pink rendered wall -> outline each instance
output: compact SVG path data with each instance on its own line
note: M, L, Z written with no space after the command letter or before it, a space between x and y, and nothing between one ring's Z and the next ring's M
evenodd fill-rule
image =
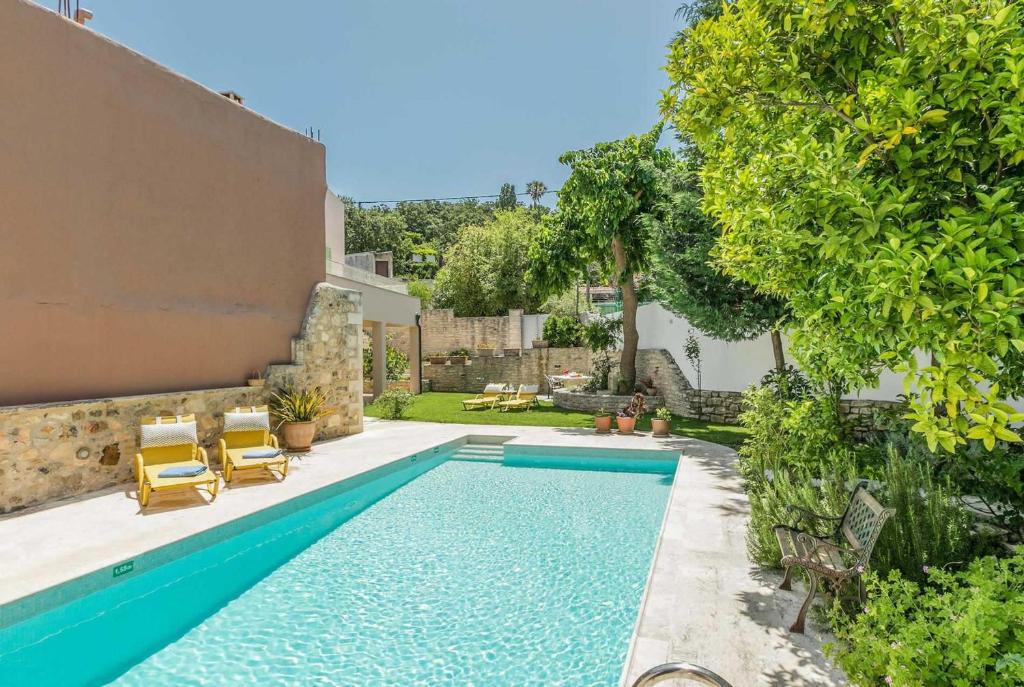
M0 11L0 406L245 384L247 371L290 358L290 339L298 334L312 287L325 279L324 242L325 152L323 146L266 120L241 106L59 16L22 0L3 0Z

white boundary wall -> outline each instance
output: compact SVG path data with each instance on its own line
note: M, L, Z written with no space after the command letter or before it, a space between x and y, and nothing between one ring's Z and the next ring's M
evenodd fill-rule
M637 324L640 335L639 345L641 349L666 349L672 354L680 368L691 382L695 382L695 372L685 357L684 349L686 339L691 329L700 343L702 354L702 387L707 390L724 391L741 391L758 382L775 365L770 336L766 335L750 341L727 342L707 337L692 327L685 319L674 314L659 304L644 304L638 309ZM873 400L897 400L897 396L903 393L902 376L884 372L877 389L866 389L851 397ZM794 363L790 358L787 338L783 337L788 363Z

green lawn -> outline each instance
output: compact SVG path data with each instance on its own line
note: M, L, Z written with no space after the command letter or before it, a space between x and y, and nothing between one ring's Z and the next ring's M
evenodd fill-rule
M450 423L593 428L593 414L557 408L547 401L529 411L463 410L461 401L475 396L474 394L437 392L428 392L417 396L405 415L404 419L429 422ZM748 433L741 426L709 423L673 416L672 425L673 433L738 448ZM637 430L650 431L650 414L643 416L638 424ZM380 415L372 404L365 408L366 416L375 417Z

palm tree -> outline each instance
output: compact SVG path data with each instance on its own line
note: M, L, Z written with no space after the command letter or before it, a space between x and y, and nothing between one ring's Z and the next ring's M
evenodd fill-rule
M534 180L527 183L526 189L532 200L532 205L535 210L538 209L540 200L548 191L548 189L542 181Z

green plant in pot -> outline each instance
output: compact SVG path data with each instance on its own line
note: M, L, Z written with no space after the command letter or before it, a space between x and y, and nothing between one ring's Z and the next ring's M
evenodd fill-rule
M612 415L603 407L594 415L595 429L597 433L610 433L611 429Z
M273 413L280 421L278 425L287 448L294 451L309 451L316 432L316 421L329 414L326 397L319 387L308 390L286 387L271 394L270 406Z
M642 393L635 392L629 404L617 413L616 418L617 427L620 434L633 434L636 422L642 415L646 407L646 399Z
M655 410L655 417L651 419L653 436L664 437L669 436L671 428L671 421L672 415L668 408L662 407Z

